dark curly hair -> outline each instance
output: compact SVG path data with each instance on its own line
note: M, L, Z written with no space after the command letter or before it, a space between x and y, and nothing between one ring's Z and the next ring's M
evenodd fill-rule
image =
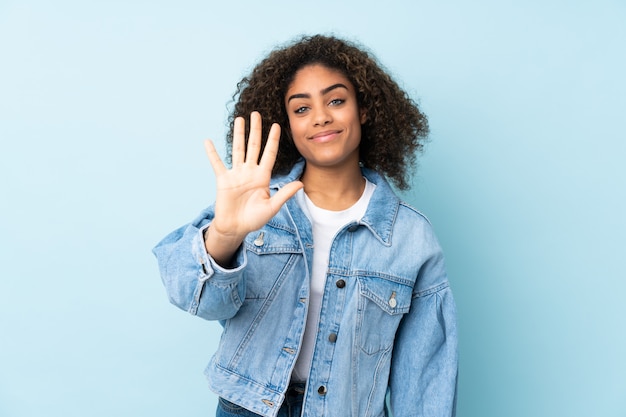
M368 118L362 127L360 147L360 160L362 165L382 173L400 189L406 189L408 185L409 170L416 165L416 152L421 151L428 134L428 124L426 116L420 111L417 105L391 78L368 52L348 42L332 36L315 35L303 37L283 47L272 52L253 69L251 74L240 81L233 97L235 104L228 120L230 127L227 137L228 160L231 161L234 119L240 116L247 118L252 111L257 111L262 115L264 145L272 123L278 123L282 127L279 149L273 173L284 173L289 171L301 156L295 146L290 133L288 116L284 103L285 95L298 70L308 65L319 64L338 71L348 78L355 88L359 109L365 109ZM246 137L250 126L246 123Z

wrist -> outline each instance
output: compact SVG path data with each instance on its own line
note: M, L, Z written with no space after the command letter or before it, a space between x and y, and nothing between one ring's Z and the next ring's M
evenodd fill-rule
M224 235L211 225L204 232L204 241L205 249L207 252L214 260L216 262L223 267L228 267L230 264L233 256L242 243L245 236L240 237L233 235Z
M240 235L232 233L224 233L217 227L213 223L210 226L206 228L203 235L205 244L209 243L224 245L229 246L233 244L238 245L242 242L246 235Z

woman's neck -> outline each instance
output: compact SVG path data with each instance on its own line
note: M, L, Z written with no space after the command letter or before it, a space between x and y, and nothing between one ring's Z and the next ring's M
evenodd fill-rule
M304 185L304 190L308 197L316 206L327 210L338 211L344 210L354 205L362 195L366 182L361 173L360 167L357 164L354 169L345 170L347 169L338 170L330 168L318 167L306 167L301 179Z

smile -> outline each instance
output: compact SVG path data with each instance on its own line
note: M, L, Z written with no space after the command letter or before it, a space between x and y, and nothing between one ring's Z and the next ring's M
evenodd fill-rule
M333 131L328 131L320 132L310 137L309 140L320 143L323 143L331 141L342 131L336 130L331 130Z

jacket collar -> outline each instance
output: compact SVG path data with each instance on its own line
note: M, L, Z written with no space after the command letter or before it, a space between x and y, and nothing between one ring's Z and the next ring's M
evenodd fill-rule
M392 230L399 211L400 201L391 188L386 179L377 172L367 168L361 168L363 175L376 186L365 214L359 223L369 229L376 237L382 243L387 246L391 245ZM305 161L301 158L293 167L291 171L285 175L278 175L272 178L270 188L276 190L291 182L299 179L304 171Z

